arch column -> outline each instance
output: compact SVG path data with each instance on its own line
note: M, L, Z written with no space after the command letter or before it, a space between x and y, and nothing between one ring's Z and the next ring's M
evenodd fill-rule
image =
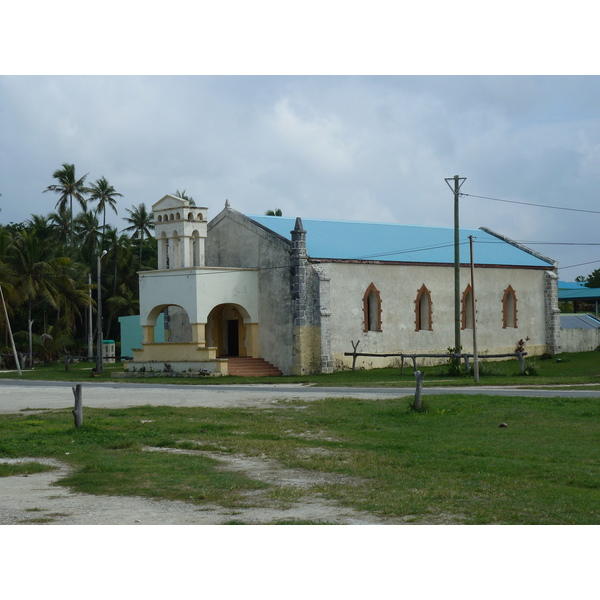
M144 325L143 327L142 325L143 337L143 342L141 343L154 343L155 338L154 335L154 325Z
M197 344L202 347L206 347L206 323L191 323L190 326L191 326L192 342Z
M247 356L255 358L259 358L259 352L258 323L248 322L250 321L244 318L245 334L246 332L245 344Z

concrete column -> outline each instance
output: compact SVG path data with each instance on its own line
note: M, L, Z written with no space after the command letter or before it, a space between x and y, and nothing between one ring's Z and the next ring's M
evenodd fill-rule
M180 267L188 267L193 266L192 249L191 239L187 236L183 236L180 245L181 249Z
M193 323L189 325L191 326L192 340L193 343L197 343L201 347L206 347L206 323Z
M143 335L143 343L154 343L154 326L150 325L144 325L143 327L142 325Z
M255 358L259 358L259 334L258 323L254 323L244 322L245 330L246 331L245 344L247 356Z
M166 242L166 238L160 236L157 241L158 241L158 270L162 270L166 269L166 264L167 262L166 257L167 251Z

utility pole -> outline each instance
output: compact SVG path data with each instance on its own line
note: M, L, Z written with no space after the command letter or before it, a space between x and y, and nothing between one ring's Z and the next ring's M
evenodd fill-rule
M97 375L103 373L103 337L102 308L101 285L101 259L108 253L105 249L98 257L97 264L97 350L96 371Z
M479 383L479 375L478 352L477 344L476 321L476 301L475 290L474 269L473 236L469 236L470 243L471 275L471 297L473 320L473 346L474 368L474 382Z
M454 343L455 353L459 353L461 345L460 336L461 327L460 310L460 259L459 236L459 195L460 189L466 178L456 175L452 178L445 178L446 183L454 193L454 247L455 295L455 341ZM454 188L449 184L452 180L454 184Z
M6 322L7 328L10 336L13 353L16 366L19 376L23 375L22 374L21 367L15 345L11 327L4 297L2 287L0 284L0 295L2 300Z
M88 287L89 291L90 303L88 307L88 359L90 362L93 357L93 339L94 335L93 333L92 310L92 306L91 302L92 300L91 273L88 273Z

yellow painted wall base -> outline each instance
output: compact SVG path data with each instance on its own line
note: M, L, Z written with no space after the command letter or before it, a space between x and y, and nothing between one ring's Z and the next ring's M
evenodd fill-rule
M184 342L170 343L167 342L163 343L143 343L141 349L133 349L134 363L139 362L157 361L166 362L171 362L190 361L194 362L209 361L215 361L217 354L217 349L214 347L205 347L193 342Z
M293 349L294 361L291 370L291 375L302 375L319 373L321 369L320 354L321 356L320 335L320 328L312 326L298 326L294 328L294 351Z

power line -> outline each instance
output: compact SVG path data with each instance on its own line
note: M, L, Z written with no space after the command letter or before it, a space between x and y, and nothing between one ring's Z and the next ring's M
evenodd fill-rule
M501 202L508 203L530 206L560 210L576 212L588 213L595 214L600 214L600 211L589 210L585 209L581 209L566 207L561 207L557 206L532 203L510 200L496 198L476 195L472 194L463 193L459 194L464 197L470 197L484 199Z
M519 244L534 245L549 245L582 246L600 246L600 243L591 243L569 242L561 242L539 241L517 240L513 240ZM502 244L507 242L500 240L478 240L478 244Z
M447 244L441 244L429 246L418 247L400 250L397 250L362 256L356 257L351 258L350 260L363 260L373 258L396 255L416 252L432 250L450 247L454 247L454 243ZM468 240L460 243L460 245L464 245L468 244Z
M594 260L596 261L592 261L581 263L579 263L574 265L564 266L559 266L559 269L562 270L566 269L571 268L593 264L600 263L600 260Z

